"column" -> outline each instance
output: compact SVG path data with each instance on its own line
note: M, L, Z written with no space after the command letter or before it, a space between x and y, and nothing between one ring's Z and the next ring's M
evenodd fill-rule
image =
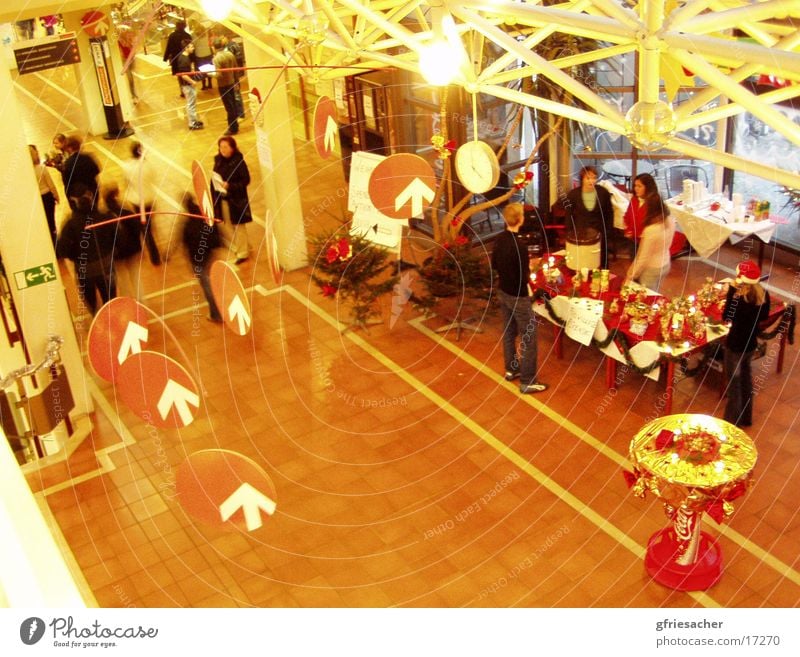
M91 411L92 407L83 382L85 374L64 290L64 284L57 265L32 164L23 132L10 127L23 125L8 68L3 66L0 71L0 97L5 100L0 105L0 124L7 127L0 132L0 150L5 156L5 169L8 175L0 176L0 252L20 321L20 329L25 339L32 363L40 361L44 354L48 335L57 334L65 339L60 353L71 384L76 405L75 414L85 414ZM55 280L20 289L14 273L44 265L54 265ZM0 342L0 361L4 369L25 366L24 362L10 363L21 360L3 338Z
M289 271L306 266L306 248L305 225L302 209L295 157L291 111L286 86L286 77L280 68L248 70L248 89L258 89L264 104L255 126L257 138L258 164L261 168L265 203L274 220L274 233L278 248L279 262L283 269ZM249 67L280 65L255 43L246 39L246 60ZM265 36L256 28L252 28L258 39L272 46L280 53L281 47L277 42L270 44L270 38ZM256 165L250 157L247 162L251 166Z

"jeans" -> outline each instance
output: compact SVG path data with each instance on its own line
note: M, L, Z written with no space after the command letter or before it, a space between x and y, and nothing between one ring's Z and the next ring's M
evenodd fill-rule
M245 113L243 105L243 101L240 88L240 83L238 80L233 85L234 89L235 107L236 105L237 115L240 119L245 117Z
M506 371L520 373L520 385L527 385L536 383L537 377L537 352L536 321L532 308L532 302L529 296L516 297L499 290L498 292L503 323L503 346L505 366ZM517 354L516 339L520 335L520 344L519 355Z
M196 100L197 96L197 91L193 85L183 85L182 90L186 103L186 111L189 124L189 128L199 122L197 111L197 104Z
M226 112L227 126L227 131L233 134L238 133L239 127L238 122L239 112L236 105L235 94L235 85L219 87L219 93L223 103Z
M752 410L753 392L751 370L751 364L752 352L746 353L738 353L726 348L724 356L724 363L725 371L728 377L727 400L724 416L724 420L740 427L749 427L752 423Z

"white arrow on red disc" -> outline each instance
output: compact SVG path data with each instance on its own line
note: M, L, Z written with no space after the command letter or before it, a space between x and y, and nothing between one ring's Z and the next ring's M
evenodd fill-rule
M138 353L147 345L148 335L148 309L134 299L126 297L117 297L102 306L95 316L90 327L88 338L88 357L90 365L96 374L107 381L114 382L119 368L131 354Z
M200 407L200 396L196 383L186 370L176 361L163 354L150 351L142 351L127 357L120 367L117 383L117 389L123 402L138 416L158 427L169 428L182 428L194 421L195 413Z
M212 264L210 278L213 296L222 313L225 325L238 335L243 336L248 333L251 325L251 309L244 288L233 267L225 261L217 260Z

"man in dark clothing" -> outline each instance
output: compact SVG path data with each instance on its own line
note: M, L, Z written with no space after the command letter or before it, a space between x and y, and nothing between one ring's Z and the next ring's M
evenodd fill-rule
M184 48L183 44L185 40L192 41L191 36L186 30L186 25L185 21L178 21L173 32L168 37L163 56L163 61L171 63L170 64L173 77L177 72L177 59ZM181 88L181 96L184 95L182 86Z
M239 115L235 97L235 75L231 69L236 68L237 64L235 57L230 51L226 50L221 39L217 38L213 41L212 48L214 53L213 60L219 93L226 111L227 127L226 135L233 135L238 133L239 129L238 121Z
M80 195L76 191L77 186L81 186L89 190L93 195L97 194L98 187L97 178L101 170L93 157L81 151L81 140L74 136L69 136L65 140L63 149L67 156L61 171L65 194L69 200L70 206L74 211L73 199Z
M223 47L234 56L238 68L242 69L246 66L243 47L237 42L223 35L221 38ZM245 119L245 113L241 91L240 81L245 75L245 70L239 70L234 73L234 96L239 119Z
M182 238L193 273L200 283L209 306L208 320L215 323L221 323L223 319L214 298L210 281L210 270L214 260L214 250L221 246L221 241L217 230L216 223L209 225L199 217L202 213L199 207L193 199L187 197L185 204L187 214L192 215L186 218L182 233Z
M519 230L524 220L523 206L519 203L509 203L504 210L506 229L497 239L492 257L492 268L499 274L499 288L498 293L503 321L503 346L505 366L505 378L508 382L520 378L520 392L524 394L545 391L548 386L537 381L538 356L537 351L536 320L533 313L529 289L530 272L526 245L519 240ZM520 353L517 355L516 338L520 335Z
M197 73L194 62L194 46L191 40L183 40L183 49L176 59L176 74L186 102L186 111L189 128L191 130L198 130L204 127L203 122L199 120L197 112L197 92L196 87L201 75Z
M600 269L608 269L608 240L613 237L613 207L610 194L605 188L596 186L598 177L596 168L592 166L584 166L579 173L580 186L570 191L562 203L567 215L567 235L576 237L579 241L585 238L590 229L596 230L600 238Z
M72 215L63 226L56 244L56 254L59 259L68 258L74 262L78 290L93 316L96 312L98 307L96 294L99 293L104 304L116 295L113 267L113 258L115 243L116 227L113 223L95 228L91 226L103 220L95 206L96 194L80 183L73 186L70 202L74 209Z

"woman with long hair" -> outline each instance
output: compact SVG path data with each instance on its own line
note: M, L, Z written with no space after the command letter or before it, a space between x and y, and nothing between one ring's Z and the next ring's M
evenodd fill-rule
M249 245L246 226L252 219L247 188L250 182L249 170L233 136L223 136L218 139L218 153L215 157L212 178L212 195L214 206L215 217L222 220L221 228L225 239L233 253L233 258L236 264L240 264L249 258Z
M627 272L626 277L628 281L635 280L647 288L657 291L661 282L669 272L671 267L671 259L670 248L675 232L675 224L660 196L656 193L646 197L644 201L644 217L640 243L634 260Z
M646 212L645 201L647 197L653 194L658 195L659 191L655 180L652 175L644 173L637 175L634 179L633 190L634 194L631 199L623 219L625 225L624 232L624 236L629 239L633 240L635 248L641 238L644 227L645 215Z
M725 420L740 427L749 427L752 423L752 409L753 391L751 369L752 354L756 347L759 323L769 315L770 301L769 293L760 285L761 270L751 259L737 264L735 281L730 284L723 313L723 319L730 323L729 331L726 341L724 363L728 380L727 391L727 400L724 416Z

